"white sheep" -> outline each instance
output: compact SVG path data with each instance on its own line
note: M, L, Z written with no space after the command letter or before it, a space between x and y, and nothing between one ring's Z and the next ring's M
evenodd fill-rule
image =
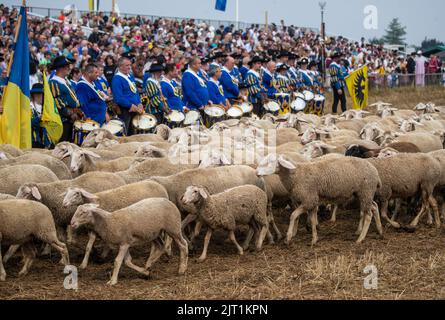
M58 240L54 221L50 211L47 207L37 202L26 200L13 199L9 200L0 201L0 281L5 281L6 277L6 273L3 264L3 259L1 253L1 245L22 245L22 250L24 257L24 265L22 270L20 271L19 276L27 274L35 256L35 249L32 242L33 239L37 239L48 244L61 253L62 257L62 261L65 265L69 263L69 257L66 245Z
M179 211L175 205L167 199L152 198L143 200L128 207L115 211L111 213L101 209L95 204L89 204L80 206L73 217L71 223L72 228L76 229L81 226L86 224L91 225L96 233L100 236L103 241L109 245L119 247L119 252L115 260L113 274L108 284L113 285L117 284L119 271L123 261L127 266L148 277L149 273L148 270L164 251L164 246L159 244L159 239L163 231L175 241L179 248L180 254L179 274L184 274L187 268L188 252L188 247L186 242L181 233L181 216ZM149 258L144 269L133 264L131 256L128 249L138 244L146 244L152 242L152 250Z

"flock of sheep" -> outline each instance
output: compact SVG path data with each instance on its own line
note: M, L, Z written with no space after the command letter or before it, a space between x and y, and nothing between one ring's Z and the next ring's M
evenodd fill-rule
M173 242L179 249L179 275L186 272L190 248L203 227L207 228L202 254L197 261L205 261L212 232L217 229L225 229L240 255L248 249L254 237L256 250L261 250L265 238L269 244L282 240L283 236L274 219L272 207L291 207L292 211L284 241L288 245L296 235L300 216L306 212L312 231L312 245L317 242L318 210L323 206L330 210L334 223L338 208L354 209L360 216L357 243L363 242L373 219L381 236L383 232L381 217L393 227L414 230L425 215L427 223L439 228L445 216L444 188L445 184L445 109L431 104L420 104L413 110L398 110L384 103L377 103L375 113L351 110L339 116L328 115L321 117L299 113L278 118L267 114L263 119L245 118L220 122L211 128L193 127L172 129L160 124L154 133L127 137L116 137L101 128L90 133L81 147L65 142L58 144L54 150L19 150L9 145L0 145L0 281L7 279L4 265L20 249L23 256L23 268L18 275L26 275L37 254L35 243L39 241L45 243L44 252L54 249L60 253L62 264L69 264L68 246L76 245L76 233L88 232L88 241L80 268L86 269L96 240L104 242L102 256L106 257L112 250L118 249L110 284L116 284L122 263L144 275L148 275L153 264L164 254L171 255ZM135 245L149 245L152 249L144 267L133 264L129 249ZM398 214L410 214L410 208L416 208L415 217L409 225L399 222ZM248 227L244 242L240 246L234 232L241 225ZM389 218L389 205L395 205Z

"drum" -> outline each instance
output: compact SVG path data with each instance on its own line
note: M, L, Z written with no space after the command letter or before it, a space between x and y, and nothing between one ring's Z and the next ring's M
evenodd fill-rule
M298 92L298 93L295 94L296 98L292 103L291 106L291 111L292 113L296 113L300 112L304 110L306 106L306 102L305 97L303 93Z
M232 107L228 109L227 114L227 115L229 119L241 119L244 113L242 109L240 107L236 106L232 106Z
M275 116L278 116L280 110L280 106L277 102L273 101L270 102L264 105L264 109L265 109L267 113L270 113Z
M85 137L92 131L100 128L100 124L92 120L87 120L85 121L75 121L73 127L73 142L79 146L81 146Z
M107 123L105 124L100 128L108 130L111 133L116 136L121 137L124 135L125 129L125 125L123 121L118 118L113 118Z
M205 126L208 128L212 127L215 124L225 119L226 113L224 108L218 105L213 105L211 106L207 106L204 110L205 117L204 122Z
M185 115L181 112L176 110L172 110L170 113L164 116L166 121L166 125L170 128L172 129L181 127L183 122L185 119Z
M306 91L303 91L303 94L305 98L306 102L312 102L310 101L314 100L315 96L313 92L308 90L304 90Z
M320 94L316 94L314 98L315 107L314 109L314 113L320 116L322 116L323 115L325 99L326 99L324 95Z
M243 110L244 114L244 116L250 117L252 114L253 109L253 105L252 104L248 102L245 102L238 106Z
M195 110L190 110L192 111L187 112L185 116L184 122L184 126L188 126L197 125L200 123L200 114L199 112Z
M135 134L140 134L153 133L154 130L157 124L157 120L155 116L150 114L144 114L142 115L138 115L134 117L132 121L133 129Z

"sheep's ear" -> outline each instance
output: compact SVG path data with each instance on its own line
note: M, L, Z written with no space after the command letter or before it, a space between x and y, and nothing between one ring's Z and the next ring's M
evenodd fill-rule
M278 161L279 164L283 167L289 170L295 170L296 168L296 166L292 163L284 158L283 156L279 156Z
M82 153L87 156L94 158L101 158L101 156L89 150L83 150Z
M34 198L39 201L42 200L42 197L37 187L36 186L32 186L34 187L31 187L31 193Z
M324 144L326 143L322 143L318 146L321 148L325 150L333 150L337 149L337 147L332 145Z
M82 197L86 199L87 201L92 202L96 202L99 198L93 194L86 191L87 190L79 189L80 194L81 192Z
M200 187L202 188L199 188L199 191L200 195L204 198L202 199L206 199L210 196L209 195L207 191L204 187Z

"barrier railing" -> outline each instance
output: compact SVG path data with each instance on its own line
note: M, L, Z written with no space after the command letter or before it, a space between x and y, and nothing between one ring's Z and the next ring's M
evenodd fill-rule
M433 86L444 85L445 83L445 73L430 73L422 75L410 74L397 74L377 75L369 74L369 85L370 89L383 89L388 88L411 87Z

